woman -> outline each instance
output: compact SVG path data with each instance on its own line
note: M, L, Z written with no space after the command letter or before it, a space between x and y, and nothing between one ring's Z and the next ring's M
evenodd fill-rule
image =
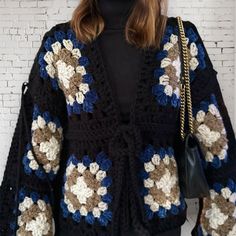
M22 102L19 116L11 146L0 192L0 235L82 235L122 235L180 235L181 225L185 222L187 207L178 181L177 156L179 133L180 84L181 66L177 22L175 17L165 17L166 3L160 0L131 0L127 1L83 0L76 9L71 20L53 27L45 34L31 70L28 83L22 85ZM210 196L203 199L196 225L192 231L192 235L236 235L235 206L236 197L235 173L236 161L235 154L236 142L230 119L221 94L215 71L199 34L194 24L189 21L184 21L184 28L188 42L194 125L194 130L204 152L205 171L210 189Z

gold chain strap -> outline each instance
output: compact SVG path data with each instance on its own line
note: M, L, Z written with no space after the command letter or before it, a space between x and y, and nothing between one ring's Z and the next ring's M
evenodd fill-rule
M190 133L193 133L193 125L192 106L191 95L190 86L189 65L189 58L188 54L187 41L185 35L184 28L182 20L180 16L177 16L179 30L181 43L182 57L183 68L182 79L180 97L181 98L180 105L180 134L182 139L184 139L185 135L184 131L185 115L185 100L187 99L188 118L189 124L189 129Z

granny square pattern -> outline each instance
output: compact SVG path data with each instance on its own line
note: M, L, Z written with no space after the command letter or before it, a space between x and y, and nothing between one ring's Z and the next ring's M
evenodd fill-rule
M103 151L97 154L95 162L87 155L83 156L82 160L78 160L78 159L75 155L71 155L68 161L65 175L64 176L63 199L61 199L61 206L63 213L63 217L71 217L76 222L80 222L84 218L86 222L90 224L94 224L95 220L101 224L99 225L106 226L112 218L112 213L109 208L109 204L112 200L112 197L108 190L112 183L112 178L106 173L111 167L112 163L110 159L109 159Z

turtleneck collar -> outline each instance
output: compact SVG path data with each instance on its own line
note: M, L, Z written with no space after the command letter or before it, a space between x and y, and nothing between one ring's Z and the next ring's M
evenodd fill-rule
M105 22L105 26L104 30L109 29L123 29L125 26L127 20L134 4L136 0L98 0L98 4L99 10Z

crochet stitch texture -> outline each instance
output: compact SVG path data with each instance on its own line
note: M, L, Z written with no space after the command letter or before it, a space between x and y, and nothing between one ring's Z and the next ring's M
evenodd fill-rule
M130 111L130 121L127 125L121 122L119 108L108 80L100 49L96 40L86 45L77 40L73 31L67 22L56 25L46 32L36 56L28 80L28 89L22 95L22 102L20 112L13 136L2 183L0 189L0 236L16 235L39 236L63 235L72 236L121 236L130 225L142 236L154 235L180 226L185 222L187 206L182 194L178 179L176 150L178 150L180 138L179 129L180 87L181 65L176 17L169 17L160 50L146 49L142 51L143 61L137 81L136 92ZM189 53L194 130L204 151L204 157L202 161L211 192L210 196L199 200L200 206L198 217L191 235L206 236L236 236L236 144L233 128L222 95L217 76L196 26L191 21L184 21Z

